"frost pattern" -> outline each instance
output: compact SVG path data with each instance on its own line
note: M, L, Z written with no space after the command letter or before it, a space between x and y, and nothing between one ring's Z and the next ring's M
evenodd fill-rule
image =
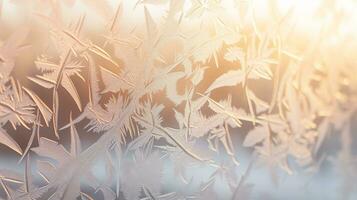
M302 7L295 3L285 10L279 7L278 0L256 2L235 0L134 0L113 1L105 0L0 0L1 29L0 46L0 143L18 154L18 166L24 171L0 169L0 199L139 199L143 200L166 199L259 199L259 190L254 190L256 183L249 180L251 173L262 168L270 170L271 181L279 187L283 177L304 174L312 177L319 171L323 162L331 162L340 167L344 174L339 197L347 198L356 192L356 156L353 152L353 122L357 107L356 30L350 29L357 21L354 13L343 5L357 6L353 1L317 1L315 12L301 16ZM328 137L337 136L341 148L333 154L326 152ZM20 23L13 26L6 22L11 8L22 12ZM191 171L207 170L205 178ZM318 18L322 23L312 23Z

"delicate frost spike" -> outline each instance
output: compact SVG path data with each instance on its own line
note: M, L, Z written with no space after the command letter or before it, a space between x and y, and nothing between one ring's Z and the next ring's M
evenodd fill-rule
M230 71L226 73L225 73L216 79L209 87L206 91L205 93L208 93L218 88L228 86L234 86L244 81L245 75L243 71L241 70L237 70L233 71Z
M75 86L71 79L67 76L63 76L62 83L61 83L62 85L67 91L71 96L75 102L80 112L81 110L82 112L82 106L80 98L76 88L75 87Z
M78 133L75 127L72 123L72 113L70 113L70 122L71 126L70 127L71 141L70 152L73 157L77 157L81 151L81 146L80 139L78 135Z
M23 88L23 89L32 99L33 100L40 111L42 116L45 121L46 125L49 126L49 122L51 118L52 114L52 112L48 106L34 93L28 89L24 87Z
M22 150L21 148L17 143L4 129L0 127L0 143L1 143L9 147L13 150L17 152L18 154L22 155Z
M35 138L36 134L38 135L39 133L40 119L40 115L38 110L37 112L36 120L33 124L31 136L29 140L26 148L23 154L19 160L18 163L21 163L25 156L27 155L30 150L31 146L32 145Z
M28 77L28 79L39 85L48 89L50 89L54 87L55 86L55 82L51 80L47 79L46 78L41 76L37 76L36 78L32 77Z
M25 165L25 178L24 176L25 191L27 193L29 193L34 189L32 176L31 165L30 154L28 154L27 157Z

